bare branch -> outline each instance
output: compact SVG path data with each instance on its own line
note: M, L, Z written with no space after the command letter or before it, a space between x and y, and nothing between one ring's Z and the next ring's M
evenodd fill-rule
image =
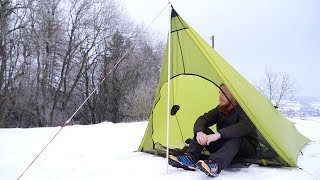
M291 100L294 98L295 88L296 81L292 78L286 73L276 73L271 71L270 67L265 73L265 77L261 80L259 84L256 85L258 90L270 101L275 104L274 105L274 106L279 107L283 106L286 104L287 100Z

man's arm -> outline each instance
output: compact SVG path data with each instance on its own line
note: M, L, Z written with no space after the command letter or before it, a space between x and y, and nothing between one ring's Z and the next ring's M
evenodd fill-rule
M219 111L218 106L217 107L213 109L201 116L197 119L194 125L194 133L196 136L197 132L204 132L204 130L217 123L217 119Z

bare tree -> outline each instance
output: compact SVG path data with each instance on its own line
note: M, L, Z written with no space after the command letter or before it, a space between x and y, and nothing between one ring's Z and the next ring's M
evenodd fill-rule
M35 86L33 93L34 95L37 118L39 126L47 126L50 122L50 107L52 107L52 102L53 98L52 95L55 91L57 76L59 72L59 66L63 40L63 27L61 1L59 0L44 0L42 1L37 1L32 4L30 15L30 24L29 28L31 39L31 47L33 51L32 55L33 57L32 66L35 70L35 74L34 78Z
M157 38L152 39L148 33L143 31L144 27L138 27L132 31L131 34L118 32L115 33L109 42L106 47L104 62L104 70L110 70L121 57L125 58L121 62L107 78L107 81L102 86L100 90L99 107L103 110L101 114L103 119L112 122L135 121L137 120L146 119L150 113L153 101L153 96L156 88L161 66L160 65L164 49L164 44L161 40L156 44ZM128 51L127 55L123 57L124 53Z
M159 38L157 38L156 34L146 33L140 36L136 42L138 48L135 48L134 57L140 65L138 69L139 73L139 79L136 88L132 89L131 93L126 94L126 101L127 107L125 112L124 110L124 120L127 121L133 120L137 121L140 120L144 120L148 118L151 112L154 99L155 91L157 87L159 78L162 60L164 53L165 43Z
M286 73L276 73L271 71L271 67L265 72L265 76L256 86L259 90L267 99L273 103L275 107L279 107L284 106L288 101L286 100L291 100L294 98L295 94L295 89L296 81Z
M79 82L81 84L79 87L81 93L77 96L86 99L94 88L99 85L105 87L105 83L101 85L99 84L102 79L106 76L107 71L106 66L110 66L111 62L105 62L106 54L105 50L107 44L112 41L112 37L114 33L121 22L122 16L118 9L117 4L112 1L96 1L94 5L90 10L85 12L88 16L89 20L86 28L87 38L85 42L81 48L81 52L82 62L86 59L84 66L85 70ZM76 119L78 123L98 123L107 119L104 115L108 110L105 106L104 100L103 100L106 95L104 89L102 88L91 97L87 102L83 109L80 113L81 117ZM84 98L82 95L86 95Z
M4 0L0 2L0 125L5 126L13 126L15 123L9 119L14 118L20 119L21 115L20 112L26 109L16 109L18 100L23 95L19 91L23 89L24 82L26 75L25 75L28 62L26 61L29 56L28 51L23 42L23 34L27 22L26 15L28 6L31 1L14 1ZM22 106L19 107L23 108Z

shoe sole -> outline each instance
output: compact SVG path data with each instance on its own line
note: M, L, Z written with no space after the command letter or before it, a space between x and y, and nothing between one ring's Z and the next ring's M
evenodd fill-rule
M196 170L196 167L188 166L184 165L177 160L175 156L169 155L168 161L169 159L169 165L170 165L177 168L181 168L185 170L194 171Z
M200 160L200 161L196 163L197 168L203 172L207 175L211 177L215 177L219 174L214 173L216 174L212 174L210 169L209 167L204 161Z

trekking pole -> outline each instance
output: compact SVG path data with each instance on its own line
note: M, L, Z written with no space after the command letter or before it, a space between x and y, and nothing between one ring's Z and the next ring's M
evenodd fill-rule
M171 14L172 8L170 0L168 0L168 4L170 8L169 9L169 24L168 41L168 60L167 79L167 85L168 83L167 90L168 93L167 98L167 125L166 129L167 133L166 142L167 140L166 149L166 173L169 174L169 170L168 166L169 162L169 146L170 122L170 85L171 67L170 69L171 61Z

